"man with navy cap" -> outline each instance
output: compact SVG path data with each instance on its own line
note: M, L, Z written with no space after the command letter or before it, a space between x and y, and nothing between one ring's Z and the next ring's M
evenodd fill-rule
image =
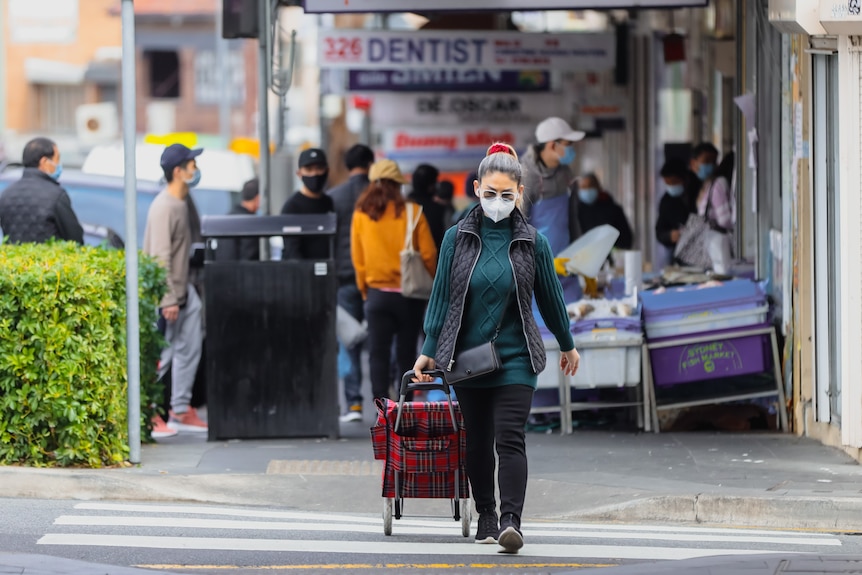
M171 364L172 369L170 418L166 429L163 421L154 420L154 438L170 434L170 428L179 431L206 432L207 426L190 405L195 378L202 351L202 305L199 295L190 281L189 259L192 241L188 198L190 189L199 183L201 175L195 160L204 150L193 150L181 144L173 144L164 150L160 162L167 183L165 189L158 194L149 208L142 251L156 258L167 271L168 290L161 303L161 313L166 321L166 338L169 345L162 353L160 372L161 377Z
M323 214L335 211L333 199L328 195L324 193L329 173L327 158L323 150L316 148L311 148L301 152L299 157L297 174L301 179L303 187L286 201L282 209L281 214ZM328 259L330 255L330 243L328 238L320 236L318 237L284 237L284 243L283 260L294 259Z

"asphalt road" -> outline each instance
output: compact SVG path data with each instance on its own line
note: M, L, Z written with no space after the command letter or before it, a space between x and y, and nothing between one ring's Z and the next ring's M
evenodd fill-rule
M325 573L462 573L502 574L563 573L585 568L715 555L796 552L843 555L862 553L862 537L850 534L789 530L762 530L662 525L586 524L555 522L529 522L524 525L526 546L518 556L501 555L496 545L478 545L460 535L460 525L447 516L448 502L438 500L433 507L412 507L417 514L436 508L439 517L406 517L394 524L392 537L383 536L381 517L372 515L319 513L275 508L97 502L0 499L0 551L54 556L104 564L198 574Z

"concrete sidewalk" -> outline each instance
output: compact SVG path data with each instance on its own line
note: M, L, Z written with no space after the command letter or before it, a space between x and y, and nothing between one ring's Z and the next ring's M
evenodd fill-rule
M530 472L526 513L532 519L559 519L634 522L688 522L780 528L862 530L862 468L847 455L809 440L778 434L649 434L580 431L568 436L528 433ZM315 511L380 513L380 462L373 461L368 430L370 422L343 424L341 440L313 439L209 442L201 435L183 434L143 448L143 463L138 467L98 470L40 469L0 466L0 482L6 497L60 498L98 500L172 501L238 505L266 505ZM411 510L443 509L441 501L409 501Z

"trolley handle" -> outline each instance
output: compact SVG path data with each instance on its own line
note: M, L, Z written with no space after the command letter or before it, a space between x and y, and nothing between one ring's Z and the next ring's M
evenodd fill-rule
M445 381L444 372L441 368L432 370L423 371L423 374L442 380L439 382L413 382L412 380L416 375L414 370L407 371L402 377L401 387L397 407L397 412L394 430L396 433L399 428L402 414L403 406L406 400L406 395L409 391L424 390L442 390L446 394L448 406L454 432L458 433L458 426L452 400L452 387Z

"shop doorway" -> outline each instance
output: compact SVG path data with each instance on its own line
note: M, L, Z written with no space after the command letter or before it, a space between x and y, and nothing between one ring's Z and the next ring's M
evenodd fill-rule
M838 134L838 56L830 53L812 55L813 90L813 147L812 151L813 167L815 275L814 282L815 304L815 336L816 412L818 421L840 425L841 409L840 334L842 317L840 311L840 249Z

